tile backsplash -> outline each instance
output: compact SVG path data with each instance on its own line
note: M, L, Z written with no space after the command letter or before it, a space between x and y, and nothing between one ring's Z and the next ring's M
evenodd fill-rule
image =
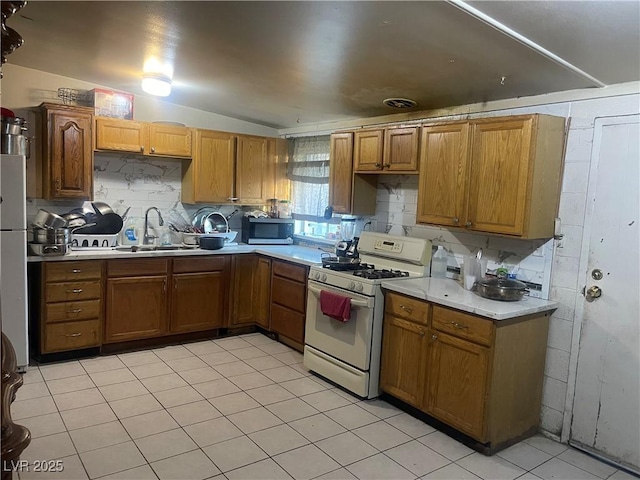
M104 202L110 205L116 213L123 214L127 208L131 207L127 217L136 219L140 230L143 226L145 209L154 206L161 210L166 221L173 210L188 220L203 204L194 205L184 204L180 201L181 195L181 178L182 160L154 158L128 154L124 155L96 153L94 157L94 200ZM47 201L39 199L35 199L27 201L27 218L32 218L41 207L56 213L63 213L81 206L91 209L90 202L76 201ZM149 215L152 233L159 237L168 230L167 223L163 228L158 227L156 215ZM229 220L231 229L240 231L241 226L241 215L237 214ZM233 205L213 206L226 216L236 209ZM243 207L251 210L256 207ZM174 236L174 241L180 240Z
M370 218L374 230L391 234L429 239L433 241L434 246L443 245L449 254L449 267L462 268L464 257L482 249L484 258L488 259L487 270L491 272L502 266L517 274L517 279L538 285L540 289L530 289L530 296L540 298L548 299L549 295L553 249L553 240L524 240L462 232L439 227L416 224L418 175L386 175L379 177L377 195L376 215Z

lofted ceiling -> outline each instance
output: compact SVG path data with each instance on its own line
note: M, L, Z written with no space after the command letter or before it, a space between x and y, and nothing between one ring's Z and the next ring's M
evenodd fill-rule
M456 1L255 1L130 1L31 1L6 23L24 37L25 44L9 56L8 63L49 72L141 95L140 82L145 61L152 55L173 68L173 91L166 101L277 128L282 128L398 113L381 102L388 97L407 97L419 103L413 110L423 110L576 89L589 88L640 80L640 2L636 1Z

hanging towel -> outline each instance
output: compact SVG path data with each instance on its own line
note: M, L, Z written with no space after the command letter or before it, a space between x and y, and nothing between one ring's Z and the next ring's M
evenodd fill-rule
M323 314L344 323L350 320L351 312L351 299L349 298L332 292L321 290L320 295L320 306Z

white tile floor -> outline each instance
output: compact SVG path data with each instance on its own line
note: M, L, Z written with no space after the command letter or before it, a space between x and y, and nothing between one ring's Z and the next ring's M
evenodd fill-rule
M64 471L39 473L22 469L19 479L50 478L64 480L87 479L282 479L418 479L623 479L632 477L579 452L539 435L490 457L485 457L381 400L361 401L311 374L302 365L302 355L260 334L242 336L29 368L12 409L14 419L31 430L33 441L21 458L30 462L61 459Z

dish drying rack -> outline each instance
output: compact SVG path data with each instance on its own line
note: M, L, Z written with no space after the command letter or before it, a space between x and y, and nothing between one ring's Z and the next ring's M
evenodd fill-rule
M118 234L103 235L97 234L72 234L71 247L72 250L102 249L111 249L117 245Z

